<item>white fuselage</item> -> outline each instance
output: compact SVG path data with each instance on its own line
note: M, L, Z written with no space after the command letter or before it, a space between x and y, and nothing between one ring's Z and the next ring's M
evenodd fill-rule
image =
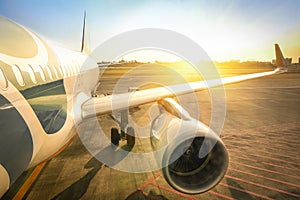
M1 43L0 54L0 139L1 150L0 153L0 198L21 174L25 170L42 162L50 157L65 145L66 145L76 132L71 130L74 124L73 104L79 91L84 93L88 99L88 93L93 90L97 80L89 77L81 77L81 80L89 80L79 88L74 88L79 74L88 76L88 73L82 72L86 69L97 69L97 64L90 58L82 53L73 51L58 47L50 46L39 37L27 29L9 20L0 17L0 25L1 29L0 38ZM21 167L13 167L17 165Z

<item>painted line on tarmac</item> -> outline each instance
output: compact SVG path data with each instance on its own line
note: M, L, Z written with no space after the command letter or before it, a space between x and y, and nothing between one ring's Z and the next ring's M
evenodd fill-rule
M231 179L249 184L259 187L267 189L281 193L285 194L299 198L300 198L300 195L288 192L284 190L279 189L268 186L253 182L249 181L243 179L228 175L225 175L225 177Z
M244 157L233 155L231 155L231 157L236 158L243 160L251 161L251 162L263 164L279 168L286 169L293 172L300 172L300 170L295 168L285 167L287 166L279 165L263 161L259 161L257 160Z
M291 186L300 188L300 185L299 185L292 183L276 179L260 175L251 173L250 172L242 171L237 169L229 168L230 171L233 171L239 173L245 174L247 175L256 177L269 180L275 182Z
M230 162L232 163L244 166L249 168L256 169L262 171L270 172L271 173L278 174L283 176L287 176L292 178L299 179L300 181L300 177L299 176L295 176L288 174L283 173L275 171L262 168L250 165L245 164L243 163L232 161Z
M256 193L248 190L235 187L222 182L223 183L218 184L220 185L228 188L233 189L237 191L238 191L249 194L250 195L255 196L260 198L269 200L273 200L273 199L263 195L259 194Z
M43 169L46 164L46 162L44 162L35 167L35 168L28 178L26 180L19 190L18 191L14 197L13 200L18 200L23 198L32 185Z

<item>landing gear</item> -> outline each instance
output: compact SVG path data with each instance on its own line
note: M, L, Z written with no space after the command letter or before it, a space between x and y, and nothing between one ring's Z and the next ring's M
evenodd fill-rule
M111 142L113 145L118 146L119 144L120 139L120 135L118 129L113 127L112 129L111 127Z
M127 130L126 137L127 141L127 145L130 147L133 147L135 144L135 133L133 128L132 127L128 127Z
M111 117L119 126L121 130L120 134L118 128L111 128L111 143L117 146L119 145L119 141L122 140L127 140L127 143L128 147L132 148L135 144L135 132L133 128L133 127L128 126L128 110L124 110L119 113L120 120L116 119L119 118L112 115L111 116ZM126 128L127 126L127 130Z
M132 148L135 144L135 132L133 128L132 127L128 127L126 133L123 131L122 130L120 135L118 128L113 127L112 129L111 127L111 143L116 146L118 146L120 140L127 140L127 145ZM122 134L124 134L124 137L122 137Z

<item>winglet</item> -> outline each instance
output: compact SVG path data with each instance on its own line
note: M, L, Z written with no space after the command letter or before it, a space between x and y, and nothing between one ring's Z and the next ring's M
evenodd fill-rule
M90 53L90 47L89 34L86 27L87 27L86 20L86 10L84 13L83 29L82 36L81 51L81 52L87 55L91 54Z
M284 57L278 44L275 44L275 50L276 60L276 64L277 68L286 70L287 68L287 67Z

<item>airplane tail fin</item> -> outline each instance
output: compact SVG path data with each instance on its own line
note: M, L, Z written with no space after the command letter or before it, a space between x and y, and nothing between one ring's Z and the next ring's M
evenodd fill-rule
M84 15L83 28L82 37L81 48L81 52L87 55L89 55L91 53L90 50L90 43L89 32L87 30L86 16L86 12L85 10Z
M275 50L276 60L276 64L277 68L282 69L286 69L287 67L287 63L286 65L285 59L280 48L278 44L275 44Z

